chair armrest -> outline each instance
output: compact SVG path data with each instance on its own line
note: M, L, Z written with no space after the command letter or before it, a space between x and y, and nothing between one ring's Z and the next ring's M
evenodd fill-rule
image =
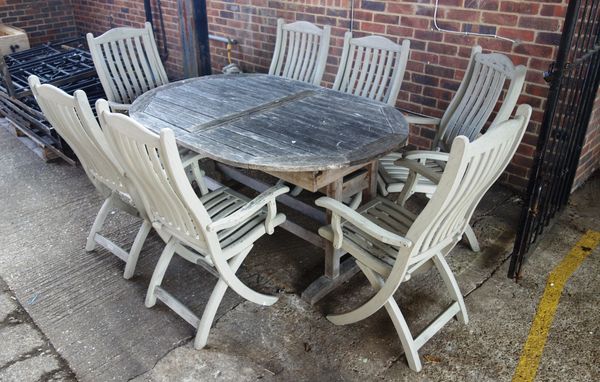
M406 121L410 124L427 125L438 125L442 122L440 118L411 115L405 115L405 117Z
M402 159L421 160L425 160L429 159L431 160L448 162L449 158L449 153L439 151L423 150L414 150L412 151L408 151L402 154Z
M334 234L334 247L338 249L342 247L343 233L341 227L341 218L351 223L359 229L376 239L384 243L399 247L410 247L413 242L401 236L382 228L376 224L361 215L349 207L340 202L328 197L321 197L315 201L316 205L326 208L332 212L332 227Z
M112 101L108 101L109 106L112 112L128 112L131 106L131 104L127 104L117 103Z
M424 165L418 161L405 159L401 159L394 164L408 169L413 172L430 180L436 184L438 184L441 178L442 174L434 171Z
M289 187L285 186L275 186L266 190L237 211L232 214L222 218L207 225L207 230L210 232L216 232L224 229L233 227L247 220L259 211L265 206L268 206L267 216L265 220L265 226L268 234L272 234L274 230L272 222L277 213L276 206L276 197L289 192Z

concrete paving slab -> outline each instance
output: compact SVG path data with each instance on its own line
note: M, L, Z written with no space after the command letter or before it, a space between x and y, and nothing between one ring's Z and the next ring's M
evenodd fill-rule
M0 322L5 321L9 315L17 309L17 304L13 297L6 293L0 292Z
M60 368L58 361L50 355L41 355L16 362L7 368L0 370L0 381L9 382L30 382L54 380L57 381L61 379L54 378L53 374Z
M3 366L10 362L18 360L21 355L31 352L35 352L40 347L44 345L44 341L41 335L34 328L27 324L20 324L16 325L3 325L0 329L0 337L3 343L2 350L0 353L0 366Z
M0 322L0 358L4 358L0 363L0 381L54 381L71 382L75 380L73 373L67 365L64 359L59 356L56 350L18 303L16 299L0 277L0 286L1 296L7 296L10 302L10 311Z

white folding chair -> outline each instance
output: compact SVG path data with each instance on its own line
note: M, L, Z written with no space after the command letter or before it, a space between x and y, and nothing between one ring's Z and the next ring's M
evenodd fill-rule
M352 38L352 32L345 32L344 46L333 88L335 90L379 101L394 106L403 80L410 49L410 40L403 40L400 45L382 36L370 36L359 38Z
M93 224L87 240L86 251L93 251L98 244L126 262L123 276L127 279L132 277L143 244L151 228L151 224L134 188L124 176L124 172L109 150L103 133L94 116L86 95L82 90L77 90L72 97L53 85L46 84L42 85L37 77L32 75L29 79L29 85L44 115L60 135L66 141L77 156L89 179L105 199ZM143 221L131 248L128 252L104 236L100 234L103 224L112 208L117 208L134 216L140 217Z
M331 30L331 26L325 26L322 30L310 22L302 21L286 24L283 19L278 19L277 24L277 34L275 48L269 71L269 74L310 83L319 86L321 82L325 69L329 48Z
M420 372L421 366L418 350L455 315L462 324L469 321L461 292L445 257L460 239L476 207L483 196L509 163L526 129L531 113L531 106L523 105L518 110L515 118L492 127L486 134L472 142L465 136L454 137L444 174L435 172L415 161L410 161L410 171L435 181L438 185L428 204L418 216L385 198L379 197L363 206L356 211L331 198L323 197L316 201L317 205L327 208L332 212L332 224L321 228L319 234L332 242L335 248L342 249L352 255L376 292L364 305L348 313L327 316L330 321L338 325L349 324L365 319L384 307L390 316L401 341L410 368ZM453 301L451 305L422 331L417 337L413 336L393 296L402 282L409 280L412 274L431 262L436 266Z
M409 168L397 164L398 159L406 159L418 161L432 170L439 173L443 172L448 156L447 151L456 136L462 135L472 140L478 136L495 108L507 81L509 86L498 112L492 123L494 125L507 120L513 111L523 86L527 68L521 65L515 66L507 56L497 53L483 54L480 46L475 46L472 50L470 61L464 78L459 88L441 119L407 115L408 122L415 124L429 124L438 126L432 151L418 150L401 153L395 152L387 155L379 160L378 189L382 195L401 192L398 198L399 204L404 204L409 197L415 193L433 194L437 186L434 182L425 177L416 175L409 177ZM475 251L480 251L476 236L469 225L466 235L471 247Z
M168 79L160 58L154 37L151 24L147 21L143 28L120 27L112 29L97 37L90 33L86 35L88 44L97 73L112 109L117 110L127 110L132 102L140 95L149 90L168 83Z
M261 294L249 288L238 279L235 273L252 248L255 241L265 234L272 234L275 227L285 222L285 216L276 211L276 197L288 191L288 187L273 187L252 200L225 187L210 192L198 198L188 182L178 153L174 135L171 129L163 129L159 136L123 114L111 113L107 101L99 100L96 105L101 123L116 156L137 188L153 226L166 244L152 276L146 298L146 307L153 307L158 298L197 329L195 348L201 348L206 345L208 334L218 307L228 286L245 299L261 305L271 305L277 301L277 297ZM201 318L196 315L161 286L162 280L174 254L205 268L218 279Z

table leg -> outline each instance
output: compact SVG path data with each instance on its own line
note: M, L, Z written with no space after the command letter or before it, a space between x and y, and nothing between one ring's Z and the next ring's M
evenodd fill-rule
M327 241L325 245L325 276L331 279L334 279L338 277L340 273L340 261L343 251L334 249L334 248L331 242ZM326 191L327 196L338 201L342 200L343 179L340 178L327 186ZM328 209L326 217L327 224L330 224L332 216L330 211Z
M377 187L378 165L378 160L376 160L365 166L368 172L368 187L363 192L363 202L367 202L376 197L377 193Z
M325 252L325 268L324 275L320 277L308 286L302 294L302 298L312 304L316 303L340 285L348 280L357 273L359 269L355 262L354 258L349 258L340 263L341 258L344 253L342 250L335 250L331 242L327 241L324 248ZM343 191L343 179L339 179L327 186L326 191L327 196L339 201L343 198L342 189ZM331 214L327 211L327 224L331 223Z

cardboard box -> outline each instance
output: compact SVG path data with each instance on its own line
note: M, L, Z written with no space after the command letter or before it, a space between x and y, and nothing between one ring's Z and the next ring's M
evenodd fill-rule
M4 56L18 51L23 50L29 49L29 42L27 34L25 31L19 28L2 24L0 24L0 54Z

